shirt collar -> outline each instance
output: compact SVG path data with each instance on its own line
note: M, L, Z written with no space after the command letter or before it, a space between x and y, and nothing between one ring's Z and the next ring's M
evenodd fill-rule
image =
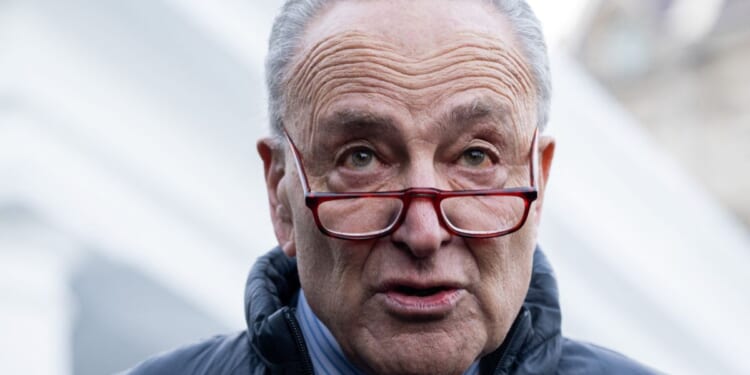
M364 375L364 373L355 366L344 356L343 352L333 336L327 328L317 317L310 308L302 290L300 290L297 308L296 307L295 316L299 323L313 366L315 374L345 374ZM479 361L475 361L463 375L479 375Z

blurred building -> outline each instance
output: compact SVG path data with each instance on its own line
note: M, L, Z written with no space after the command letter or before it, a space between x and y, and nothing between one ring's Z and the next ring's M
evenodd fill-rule
M0 0L0 374L99 374L119 371L152 354L211 335L243 329L243 293L245 278L253 259L275 245L255 141L267 132L262 66L268 32L280 1L182 1ZM701 2L607 2L578 0L567 2L534 2L549 31L553 54L554 97L551 130L559 141L540 239L558 274L566 335L604 344L670 373L749 373L750 353L743 340L750 331L750 302L744 296L750 283L748 230L684 170L717 173L701 180L741 213L740 175L748 154L735 142L747 133L746 85L739 76L744 73L742 20L748 13L743 1L711 1L715 21L698 24L702 33L684 31L678 44L658 30L683 19L674 6ZM711 163L723 152L727 157L720 168ZM692 152L678 164L683 148Z
M574 52L592 74L604 84L669 153L673 155L747 225L750 225L750 178L747 165L750 161L750 73L747 69L750 64L750 2L743 0L660 0L618 0L597 2L589 22L584 26L573 47Z

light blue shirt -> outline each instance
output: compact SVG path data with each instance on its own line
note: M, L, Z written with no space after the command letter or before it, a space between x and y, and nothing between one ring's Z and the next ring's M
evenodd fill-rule
M346 374L365 375L362 371L357 368L344 356L343 352L333 336L327 328L316 316L310 308L302 291L300 291L295 317L298 321L312 362L315 374L321 375L338 374ZM475 361L469 369L463 375L479 375L479 361Z

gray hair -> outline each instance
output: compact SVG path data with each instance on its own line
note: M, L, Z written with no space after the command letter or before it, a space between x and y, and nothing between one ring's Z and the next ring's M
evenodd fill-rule
M280 135L283 124L282 119L286 109L286 99L284 93L285 76L307 26L312 19L326 6L340 0L286 0L280 14L275 18L269 41L269 49L266 61L266 80L269 96L269 112L272 130L275 135ZM539 21L525 0L484 0L494 6L507 17L520 43L520 47L535 81L537 101L537 127L543 131L548 121L550 104L551 86L547 50L541 26Z

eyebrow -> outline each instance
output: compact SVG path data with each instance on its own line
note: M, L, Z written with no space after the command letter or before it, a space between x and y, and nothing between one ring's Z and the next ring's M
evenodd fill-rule
M440 123L446 127L452 127L457 124L467 126L476 123L480 120L486 119L490 119L499 124L503 122L508 113L506 106L495 102L480 98L464 104L458 105L442 116Z
M323 117L319 123L319 134L330 140L343 135L372 136L387 138L398 136L401 132L394 118L386 114L382 114L360 109L340 109L327 116ZM490 120L496 133L506 133L511 129L507 128L506 120L509 113L507 106L496 101L483 98L478 98L467 103L457 105L439 117L437 123L439 131L445 134L449 133L453 134L462 132L481 124L488 125L484 120Z
M378 133L395 134L398 130L395 120L389 116L356 109L343 109L335 112L321 121L319 129L321 133L330 136L344 133L357 134L369 134Z
M499 140L503 142L517 142L518 138L515 130L509 120L511 111L507 104L487 98L480 97L468 102L457 105L446 112L438 119L438 125L443 134L451 134L455 137L472 132L481 132L488 136L491 134Z

